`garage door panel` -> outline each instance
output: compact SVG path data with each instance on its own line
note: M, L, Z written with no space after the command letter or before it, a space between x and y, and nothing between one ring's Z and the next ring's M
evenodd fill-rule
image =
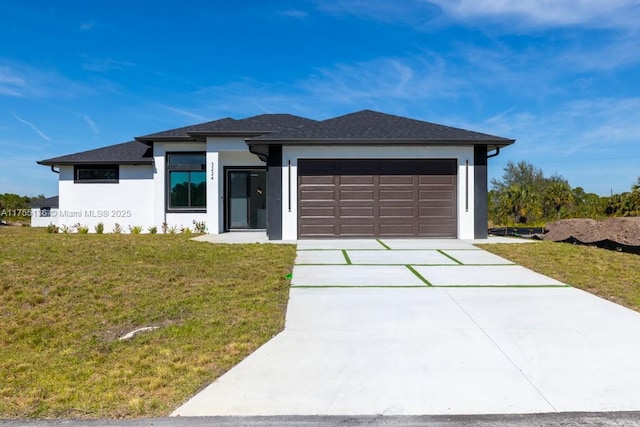
M318 225L314 226L310 225L305 225L300 227L300 234L305 236L312 237L335 237L336 233L334 225Z
M301 183L307 185L334 185L334 175L321 175L319 176L305 176L301 177Z
M318 207L313 206L309 207L300 207L300 215L307 217L329 217L336 218L336 211L335 207Z
M323 160L319 161L302 159L298 163L299 182L299 236L303 238L344 236L357 237L412 237L455 237L457 232L456 209L456 185L457 161L450 159L431 159Z
M451 191L441 190L420 190L418 196L419 196L418 201L435 201L439 200L444 201L453 201L454 197L451 193Z
M379 180L380 186L384 186L389 185L389 186L396 185L412 185L414 182L414 175L380 175Z
M394 217L413 218L415 211L415 206L408 206L406 207L379 207L379 216L382 218L390 217Z
M456 224L447 224L444 223L440 224L420 224L419 230L419 234L425 236L448 237L455 232L456 228Z
M351 176L340 176L340 185L374 185L374 176L370 175L353 175Z
M342 206L339 210L339 217L374 217L374 206L368 207L356 207L358 206L350 207L346 207Z
M347 201L352 200L374 200L374 191L371 189L362 190L346 189L348 190L341 189L339 192L339 200Z
M401 237L411 237L416 235L414 227L410 225L406 224L394 224L396 225L381 224L379 230L379 235L382 237L390 237L394 236Z
M391 190L383 189L385 190L380 190L379 195L379 200L414 200L414 189L407 190L403 189ZM401 188L406 188L405 186Z
M436 217L445 218L451 218L452 215L455 214L455 211L448 207L421 207L419 210L419 216L422 218L432 218Z
M440 185L449 186L453 184L455 180L455 177L445 176L418 176L418 181L420 186Z

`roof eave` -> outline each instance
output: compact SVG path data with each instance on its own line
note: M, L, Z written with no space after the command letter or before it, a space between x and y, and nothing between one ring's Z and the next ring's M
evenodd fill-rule
M512 144L516 141L512 139L469 140L427 140L405 139L326 139L319 138L271 139L249 139L244 140L249 145L350 145L423 145L468 146L483 145L504 147Z
M153 165L153 159L135 160L91 160L66 160L58 161L54 159L49 160L37 161L36 163L40 165L51 166L62 166L82 164L101 165L113 164L124 165Z

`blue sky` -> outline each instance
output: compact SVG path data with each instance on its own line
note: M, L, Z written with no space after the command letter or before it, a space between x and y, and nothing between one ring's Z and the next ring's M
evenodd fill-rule
M556 173L566 177L572 186L603 195L627 191L640 175L640 0L349 0L141 1L76 1L6 0L0 12L0 191L32 196L57 194L57 175L35 161L131 140L136 136L230 116L236 119L263 113L291 113L319 120L367 108L516 139L516 143L490 161L490 177L500 177L506 161L528 160L549 175Z

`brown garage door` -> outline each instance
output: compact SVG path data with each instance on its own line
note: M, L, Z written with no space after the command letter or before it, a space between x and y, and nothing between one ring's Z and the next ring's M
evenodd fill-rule
M300 238L345 237L447 237L453 238L457 237L456 216L456 159L300 159L298 163L298 233Z

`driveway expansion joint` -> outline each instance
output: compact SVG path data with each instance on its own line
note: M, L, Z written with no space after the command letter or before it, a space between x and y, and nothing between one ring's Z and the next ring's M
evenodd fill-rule
M460 309L477 327L495 347L509 362L536 392L550 407L554 412L558 412L557 408L556 408L542 392L515 362L482 326L464 308L449 292L445 291L445 292L449 297Z

